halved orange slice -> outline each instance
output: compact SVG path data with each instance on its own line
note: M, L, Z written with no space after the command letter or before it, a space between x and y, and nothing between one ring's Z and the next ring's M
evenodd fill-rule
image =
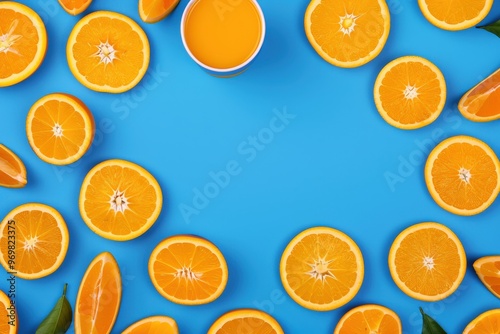
M275 319L265 312L253 309L237 309L224 314L214 322L206 334L246 333L259 334L283 334L284 332L279 324Z
M0 263L6 271L14 272L16 276L26 279L38 279L49 275L58 269L64 260L69 244L69 235L65 221L58 211L47 205L36 203L27 203L16 208L6 215L0 225Z
M500 119L500 69L497 70L466 93L459 101L458 108L464 117L470 120L478 122L486 122Z
M481 314L468 324L462 334L495 334L500 333L500 309L492 309Z
M139 14L141 18L144 22L151 23L155 23L160 21L170 14L177 6L181 0L139 0Z
M12 188L19 188L23 187L27 184L26 169L23 163L19 157L13 152L4 145L0 144L0 186Z
M174 319L166 316L154 316L145 318L133 324L126 329L120 334L177 334L179 333L177 325Z
M314 227L306 230L294 237L283 252L280 264L280 275L283 286L292 299L302 306L312 310L325 311L336 309L344 305L354 298L362 285L364 274L364 263L361 251L355 242L348 236L342 232L329 227Z
M165 239L156 246L149 259L148 271L153 284L160 294L174 303L186 305L198 305L212 302L220 296L224 290L227 283L228 275L227 265L223 255L217 247L209 241L200 237L185 235L179 235Z
M58 0L59 3L64 10L68 13L72 15L76 15L80 14L86 10L90 5L92 2L92 0Z
M390 309L380 305L369 304L356 307L347 312L340 320L336 326L333 334L362 334L366 333L389 334L402 334L402 327L400 319L396 313Z
M494 151L485 143L475 138L468 136L456 136L447 139L438 144L430 153L425 166L425 178L428 190L438 205L450 212L460 215L475 215L487 209L496 198L500 190L500 163Z
M17 319L17 313L15 308L15 304L11 304L11 300L8 297L4 292L0 290L0 319L3 319L0 322L0 333L7 334L17 334L17 330L19 326Z
M473 265L475 271L478 276L482 282L488 289L492 293L497 297L500 298L500 256L498 255L496 256L490 256L482 257L476 260Z
M43 22L37 13L30 8L20 3L11 1L0 1L0 87L10 86L18 83L24 80L33 74L40 66L45 56L47 47L47 33Z

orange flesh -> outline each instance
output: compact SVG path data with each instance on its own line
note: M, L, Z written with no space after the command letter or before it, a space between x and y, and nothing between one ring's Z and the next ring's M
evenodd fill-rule
M348 317L343 323L341 328L338 332L338 334L369 334L373 333L384 334L396 334L401 333L401 329L400 322L391 315L384 312L378 309L368 309L366 310L357 312Z
M89 6L92 1L93 0L59 0L59 2L64 9L69 13L73 14L74 15L78 14L82 12Z
M480 117L490 117L500 115L500 69L494 73L470 91L463 102L463 108L466 108L466 112Z
M484 9L486 1L484 0L470 0L466 1L460 0L427 0L426 3L430 13L436 18L442 21L452 25L461 23L467 20L471 20L477 17L478 14Z
M475 326L464 333L469 334L493 334L500 333L500 310L498 309L481 318Z
M129 331L126 331L122 334L177 334L178 330L171 323L164 321L150 321L140 325Z
M141 18L147 22L155 22L163 18L170 13L179 2L179 0L140 0L139 4L142 8Z
M247 317L243 318L239 318L231 320L225 323L216 333L219 334L247 333L258 334L270 334L277 333L275 329L268 323L261 319L253 317Z
M0 185L10 187L19 187L23 186L27 183L26 178L26 171L24 166L21 161L14 153L9 150L4 146L0 144Z
M0 319L2 319L0 322L0 333L5 334L13 334L17 333L18 324L17 320L17 316L16 314L15 326L11 326L8 322L12 320L9 318L10 312L11 311L6 309L11 307L10 301L6 294L2 291L0 289Z
M481 279L492 291L496 296L500 298L500 257L495 261L486 262L479 267L474 266L477 273L481 278Z

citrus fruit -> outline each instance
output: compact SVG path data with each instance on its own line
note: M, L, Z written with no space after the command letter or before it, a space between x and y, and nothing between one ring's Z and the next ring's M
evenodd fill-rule
M12 188L19 188L24 187L27 183L26 169L23 163L19 157L13 152L4 145L0 144L0 186Z
M69 236L66 224L59 212L47 205L36 203L28 203L19 206L6 215L0 225L0 262L6 271L14 272L16 276L26 279L38 279L49 275L58 269L66 255L69 243Z
M163 198L161 189L155 178L146 170L137 164L123 160L114 159L102 162L91 169L84 179L80 193L79 204L81 216L90 229L102 237L113 240L122 241L134 239L146 232L155 222L161 211Z
M214 322L206 334L246 333L259 334L282 334L284 333L281 327L277 321L267 313L253 309L237 309L224 314Z
M382 50L388 38L390 27L390 16L388 7L384 0L312 0L309 4L305 13L304 23L306 35L310 43L318 54L326 61L336 66L349 68L361 66L375 58Z
M74 27L69 37L67 45L67 58L70 70L79 82L88 88L99 92L120 93L130 90L140 81L145 74L149 65L150 51L149 41L145 33L139 25L127 16L118 13L107 11L96 11L82 18Z
M92 2L92 0L58 0L59 3L64 10L68 13L72 15L76 15L80 14L87 9Z
M425 222L408 227L397 236L390 249L388 262L391 275L395 283L405 294L416 299L426 301L437 301L445 298L450 295L458 288L464 277L466 269L466 257L464 249L458 237L447 227L441 224L433 222Z
M208 303L218 298L224 290L228 279L228 268L223 255L217 247L209 241L200 237L185 235L179 235L166 238L157 245L150 256L148 268L149 274L153 284L160 294L174 303L186 305L198 305Z
M133 324L121 333L122 334L178 334L179 333L177 325L174 319L166 316L154 316L145 318Z
M500 333L500 309L492 309L481 314L470 323L466 327L462 334L496 334Z
M70 164L78 160L86 153L90 146L94 137L95 129L94 119L91 113L84 103L72 95L59 93L53 93L45 96L38 100L31 108L28 114L26 122L26 130L29 143L33 150L39 158L46 162L57 165L65 165Z
M0 316L2 320L0 323L0 333L7 334L17 334L18 323L17 320L17 315L15 309L15 305L12 305L10 300L4 292L0 290ZM12 321L12 325L8 323Z
M386 122L395 127L402 129L414 129L423 127L433 122L440 114L444 107L446 99L446 86L444 77L440 70L432 63L426 59L415 56L403 56L392 61L383 68L377 77L374 88L374 98L377 109Z
M442 29L449 30L463 30L474 26L485 18L489 12L493 3L493 0L479 0L471 1L449 0L418 0L421 11L427 20L434 25Z
M500 298L500 256L486 256L478 259L474 262L473 266L476 273L482 282L488 289L492 293L497 297Z
M438 205L450 212L460 215L475 215L487 209L493 202L497 196L500 189L500 163L494 151L485 143L475 138L467 136L456 136L447 139L438 144L430 153L425 166L425 178L428 190Z
M83 277L79 288L75 305L75 319L74 326L76 334L87 334L110 333L113 327L118 314L121 300L122 289L120 272L117 262L111 253L107 252L103 252L94 258L88 267Z
M179 4L180 0L139 0L139 14L141 18L144 22L151 23L155 23L160 21L170 14L176 7Z
M6 1L0 1L0 87L10 86L18 83L24 80L34 73L40 66L45 56L47 47L47 33L43 22L39 16L30 8L18 2Z
M498 107L500 104L500 69L499 69L482 81L466 93L459 102L458 108L464 117L470 120L478 122L485 122L500 119L500 108Z
M292 299L302 306L312 310L325 311L332 310L342 306L351 300L356 295L360 288L364 277L364 263L361 251L354 241L348 236L342 232L329 227L313 227L303 231L293 238L287 246L282 255L280 265L280 275L283 286Z
M368 334L372 333L383 334L402 334L402 327L401 322L397 314L393 311L383 306L377 305L369 304L356 307L347 312L340 320L336 326L333 334Z

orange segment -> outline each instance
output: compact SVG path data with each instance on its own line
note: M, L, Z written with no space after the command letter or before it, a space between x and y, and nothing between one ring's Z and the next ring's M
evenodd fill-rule
M499 69L482 81L466 93L459 102L458 108L464 117L470 120L480 122L485 122L500 119L500 69Z
M116 159L102 162L89 171L83 182L80 193L79 207L82 218L92 231L101 236L108 239L122 241L133 239L138 237L147 231L155 222L161 211L163 199L160 186L154 177L146 170L140 166L131 162Z
M388 7L384 0L312 0L306 10L304 21L306 35L310 43L316 51L323 59L336 66L352 68L363 65L375 58L382 50L388 38L390 27L390 16Z
M405 56L392 61L383 68L377 77L374 88L374 98L377 109L382 117L391 125L401 129L414 129L423 127L433 122L440 114L445 105L446 97L446 86L444 77L440 70L433 64L429 61L423 58L414 56Z
M340 231L327 227L313 227L302 232L292 239L283 253L280 265L281 280L286 291L298 304L309 309L323 311L333 310L346 304L356 295L360 288L364 277L364 263L361 251L354 241L348 236Z
M224 290L228 279L228 271L226 262L221 252L214 244L207 240L196 236L180 235L167 238L157 245L150 256L148 270L153 284L160 294L174 303L188 305L198 305L208 303L218 298Z
M497 297L500 298L500 256L488 256L477 259L474 263L473 266L476 273L482 282L488 289L492 293Z
M397 236L391 247L388 260L391 275L395 283L405 294L416 299L426 301L437 301L445 298L450 295L458 288L464 277L466 269L466 258L464 249L458 237L448 228L444 225L432 222L427 222L414 225L406 229Z
M71 71L78 81L90 89L101 92L120 93L130 90L140 81L145 74L149 65L150 53L149 41L145 33L139 25L128 17L121 14L107 11L97 11L86 16L77 23L70 34L67 45L67 59Z
M59 3L64 10L68 13L72 15L77 15L81 13L87 9L90 5L92 2L92 0L58 0Z
M130 326L120 334L177 334L179 333L177 325L174 319L164 316L152 316L138 321Z
M170 14L176 7L179 4L180 0L139 0L139 14L141 18L144 22L151 23L155 23L160 21Z
M88 150L94 137L95 129L94 118L87 106L80 100L74 96L68 94L58 93L47 95L38 100L31 108L28 114L26 122L26 128L28 140L33 150L39 158L46 162L57 165L66 165L74 162L81 158Z
M4 145L0 144L0 186L12 188L19 188L23 187L27 184L26 169L23 163L18 156Z
M37 203L27 203L12 210L3 220L0 225L0 263L6 271L15 272L18 277L26 279L38 279L49 275L58 269L66 255L69 242L69 236L66 224L61 215L52 207ZM10 254L15 260L9 259Z
M437 145L428 157L425 168L425 177L428 190L436 203L446 210L459 215L475 215L487 209L494 201L500 191L500 163L494 151L485 143L475 138L467 136L456 136L447 139Z
M282 334L284 333L281 327L277 321L267 313L258 310L250 309L239 309L228 312L214 322L206 334L217 334L240 333L265 334Z
M493 309L483 313L476 318L470 323L468 325L465 329L462 334L496 334L500 333L500 309Z
M2 319L0 322L0 333L5 334L17 334L17 329L19 326L17 319L17 314L15 309L15 305L12 305L10 300L4 292L0 290L0 319Z
M112 254L108 252L103 252L93 259L88 267L82 279L77 296L75 307L75 334L91 334L110 333L114 325L120 306L122 290L120 271L117 263Z
M368 305L362 305L352 309L341 318L335 329L334 334L369 334L373 333L382 334L402 334L402 327L401 322L397 314L393 311L383 306L370 304Z

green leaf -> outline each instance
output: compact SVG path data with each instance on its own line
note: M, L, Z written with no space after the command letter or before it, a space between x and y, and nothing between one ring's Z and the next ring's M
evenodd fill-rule
M66 297L67 284L64 284L63 295L60 297L55 306L49 314L43 321L37 329L36 334L62 334L66 333L70 326L72 321L72 309L70 304Z
M499 37L500 37L500 20L497 21L491 24L483 26L478 26L477 28L483 29L488 31L494 34Z
M423 317L423 323L422 334L447 334L443 329L436 321L426 314L424 312L422 308L420 306L420 311Z

